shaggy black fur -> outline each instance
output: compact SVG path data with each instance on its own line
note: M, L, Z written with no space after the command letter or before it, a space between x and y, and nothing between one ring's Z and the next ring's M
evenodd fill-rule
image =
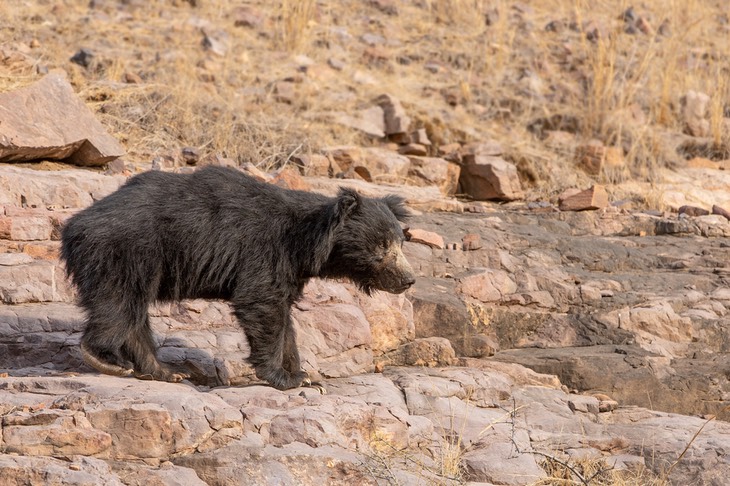
M208 167L189 175L149 172L133 177L117 191L70 218L63 229L61 253L69 275L78 290L80 304L87 312L87 322L81 345L88 362L103 372L178 382L185 377L157 361L147 308L152 302L199 298L228 299L250 343L250 361L260 378L283 390L309 383L306 372L302 372L289 307L302 296L303 285L312 277L349 278L368 293L375 289L399 293L414 283L414 274L399 249L404 237L399 221L408 215L400 198L392 196L379 199L363 197L353 190L341 189L337 198L283 189L254 180L237 170Z

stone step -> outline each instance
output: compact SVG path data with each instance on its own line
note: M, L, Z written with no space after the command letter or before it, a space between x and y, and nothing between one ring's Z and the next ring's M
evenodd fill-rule
M57 260L37 260L24 253L5 253L0 255L0 303L9 304L20 304L36 302L73 302L74 294L70 284L66 277L64 269Z
M26 168L2 166L0 170L0 206L24 206L45 209L49 207L59 209L87 207L93 202L111 193L126 181L126 177L117 175L106 175L92 171L69 170L51 171L42 171Z

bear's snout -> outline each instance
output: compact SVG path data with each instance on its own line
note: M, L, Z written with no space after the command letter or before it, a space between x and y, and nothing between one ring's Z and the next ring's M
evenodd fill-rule
M383 261L383 267L376 281L376 287L380 290L395 294L403 293L415 283L415 274L411 266L405 257L399 245L393 244L388 250L386 256Z

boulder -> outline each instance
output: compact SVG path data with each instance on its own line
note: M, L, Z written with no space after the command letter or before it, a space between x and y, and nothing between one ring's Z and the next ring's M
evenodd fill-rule
M464 155L459 181L463 192L475 200L497 200L508 201L522 199L524 195L516 167L512 164L497 156L476 153Z
M125 151L116 140L109 135L90 110L76 95L68 81L60 74L52 73L32 85L10 92L0 93L0 162L34 161L41 159L61 160L84 166L101 166L123 155Z

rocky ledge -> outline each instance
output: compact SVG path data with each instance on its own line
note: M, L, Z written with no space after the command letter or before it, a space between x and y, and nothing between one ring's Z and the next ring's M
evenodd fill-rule
M464 483L523 484L566 478L585 483L634 481L630 483L721 484L730 476L728 349L728 221L721 216L630 212L611 207L597 212L562 212L548 205L460 203L426 189L374 185L364 181L302 180L316 191L329 192L345 182L369 193L402 192L416 212L405 252L420 276L417 285L405 295L363 295L346 282L312 281L294 312L303 361L308 370L321 375L329 393L324 396L308 388L281 392L256 382L245 360L249 349L225 302L194 301L155 307L152 312L161 359L192 371L190 382L171 384L101 376L83 365L77 346L83 319L57 259L58 229L67 216L115 189L125 178L78 170L48 172L2 167L0 173L0 413L2 417L0 476L12 484L453 484Z

